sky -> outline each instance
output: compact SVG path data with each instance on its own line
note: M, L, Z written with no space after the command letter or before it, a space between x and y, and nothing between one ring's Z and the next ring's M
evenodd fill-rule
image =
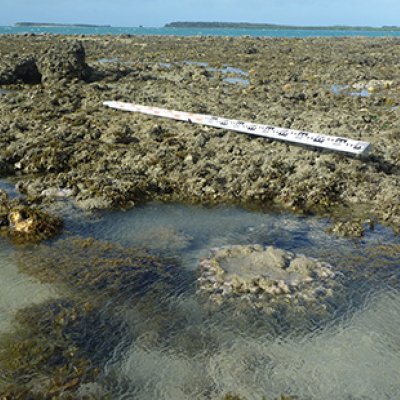
M35 22L81 23L99 24L126 27L133 27L142 25L146 27L160 27L169 22L176 21L210 21L267 23L305 25L350 25L365 26L400 25L400 0L0 0L0 26L12 25L16 22L28 21Z

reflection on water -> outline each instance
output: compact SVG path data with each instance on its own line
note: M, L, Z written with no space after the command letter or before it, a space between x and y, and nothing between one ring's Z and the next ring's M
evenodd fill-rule
M296 376L297 393L302 398L315 398L338 399L350 398L361 399L391 399L398 398L400 393L400 384L397 376L400 366L400 344L397 338L397 330L400 323L400 313L399 292L394 290L387 293L378 293L367 300L363 307L347 320L320 332L301 339L290 339L281 343L277 341L268 346L264 346L265 352L271 359L269 368L273 369L275 379L274 386L277 390L281 390Z
M224 78L224 82L230 83L233 84L240 84L246 86L248 86L250 83L251 82L247 79L240 78L226 77L228 78Z
M119 58L115 57L111 58L101 58L96 61L102 64L115 63L119 62Z
M178 268L181 276L172 275L166 284L139 294L131 293L124 299L110 292L105 306L117 321L123 320L126 325L126 339L120 341L108 358L96 379L81 385L78 393L98 398L106 392L114 399L222 399L229 391L250 400L272 399L283 393L297 395L299 399L399 399L400 344L396 334L400 324L399 241L389 230L379 227L361 239L337 238L326 233L327 222L321 219L301 217L279 212L256 213L235 207L193 207L180 205L152 203L126 212L103 212L75 218L67 213L66 230L79 235L126 246L143 247ZM209 248L227 245L254 243L271 245L329 262L341 276L342 295L337 298L330 315L319 320L311 320L305 315L298 315L287 321L281 314L263 315L240 304L216 307L196 293L197 266L200 258L208 255ZM13 269L14 276L1 280L2 287L14 288L21 279L24 292L12 289L13 296L2 299L1 321L7 320L4 308L24 307L30 301L40 301L27 286L35 284L45 298L52 289L32 282L32 277L17 275L12 249L2 243L0 269L3 278L7 269Z
M11 182L4 180L0 180L0 190L3 190L7 192L9 198L13 198L18 197L19 194L15 188L15 185Z
M180 64L202 68L203 68L207 71L212 72L219 72L223 74L223 78L222 81L226 83L237 85L250 86L249 73L239 68L233 67L229 65L225 65L220 68L210 67L208 62L203 62L193 61L187 60L182 63L176 62L161 62L157 63L159 67L168 70L172 70L176 66L182 65ZM96 61L101 64L122 64L129 65L133 62L126 61L122 61L117 57L110 58L100 58ZM338 86L337 84L332 86ZM1 95L1 89L0 92Z
M343 93L344 93L351 96L370 97L370 93L368 89L366 88L360 88L359 91L351 90L350 86L348 85L341 85L335 84L331 86L331 92L335 94L335 95L339 95Z

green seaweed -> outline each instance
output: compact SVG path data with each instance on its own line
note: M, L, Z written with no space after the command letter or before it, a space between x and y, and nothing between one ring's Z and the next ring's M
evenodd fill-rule
M43 244L22 251L18 258L18 266L21 271L37 278L43 283L54 283L66 287L80 296L87 296L92 299L93 294L100 296L109 296L116 295L120 298L128 298L133 294L144 294L149 287L163 279L169 278L173 269L170 265L163 264L160 260L143 251L132 248L125 248L116 244L98 241L92 238L71 237L52 244Z
M105 361L127 335L124 331L124 325L113 317L105 315L88 303L78 302L66 299L48 301L39 305L28 307L17 312L15 320L16 326L13 332L6 333L0 336L1 349L0 354L0 393L5 399L44 399L73 398L72 393L76 392L81 384L94 381L99 374Z

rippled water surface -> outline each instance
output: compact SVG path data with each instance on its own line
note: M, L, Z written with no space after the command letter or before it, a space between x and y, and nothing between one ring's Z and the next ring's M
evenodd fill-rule
M93 381L80 386L79 395L90 394L98 398L106 392L114 399L223 399L228 392L237 394L247 399L272 399L284 394L298 395L298 399L400 399L400 342L397 329L400 325L399 240L390 230L378 227L360 239L338 238L327 233L328 221L278 212L254 212L235 207L196 207L181 205L152 203L126 212L105 212L90 214L65 210L66 222L64 237L78 235L130 247L141 247L160 257L179 271L161 288L155 285L147 291L126 293L123 298L115 292L104 305L104 318L124 322L123 335L102 362L100 375ZM330 262L340 277L342 289L329 314L317 320L304 315L288 320L279 314L268 316L238 306L214 307L205 299L196 294L196 280L199 260L208 255L210 248L227 245L255 243L271 245ZM2 240L0 244L0 329L11 329L10 322L16 309L60 295L60 289L54 285L44 284L18 270L16 261L21 250Z

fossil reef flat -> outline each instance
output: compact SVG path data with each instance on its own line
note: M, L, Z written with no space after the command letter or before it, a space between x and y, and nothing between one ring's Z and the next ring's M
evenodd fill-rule
M271 38L191 37L91 36L73 37L61 36L3 35L0 40L0 172L3 177L14 177L17 189L36 202L50 201L59 195L72 197L82 209L129 207L148 200L182 201L197 203L233 203L275 205L297 211L333 215L337 220L337 231L362 233L366 222L377 221L400 229L400 130L398 125L400 97L397 52L400 40L393 38L313 38L301 39ZM360 159L253 137L243 134L106 109L101 103L108 100L118 100L184 111L210 114L372 142L372 151L367 158Z

